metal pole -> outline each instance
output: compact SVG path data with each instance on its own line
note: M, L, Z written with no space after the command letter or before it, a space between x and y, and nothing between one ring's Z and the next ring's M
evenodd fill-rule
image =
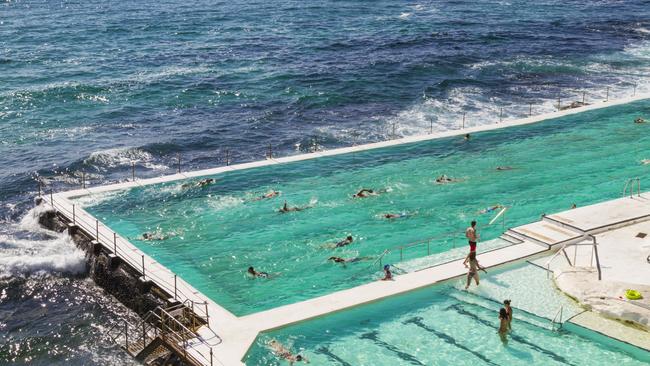
M606 90L606 101L608 101L609 97L609 87L607 87Z
M181 154L179 153L177 154L178 162L178 173L181 173Z
M54 207L53 194L53 189L50 189L50 202L52 206L53 207Z
M145 260L144 255L141 256L142 260L142 274L143 278L146 277L145 272Z
M586 93L587 92L583 91L582 96L582 102L583 106L585 103L585 99Z
M117 251L116 244L117 240L116 239L116 234L114 231L113 235L114 243L114 252L113 254L117 255Z
M532 115L532 103L533 102L529 103L529 117L533 116Z
M204 302L205 306L205 310L207 326L209 327L209 318L208 305L207 300Z
M178 275L174 274L174 299L177 299L177 276Z
M500 110L500 122L504 121L503 120L503 107L501 107Z
M229 149L226 149L225 151L226 159L225 157L226 163L226 165L229 166L230 162L229 153Z
M213 351L211 346L210 349L210 365L213 366Z
M75 204L72 205L73 213L73 224L76 224L76 215Z
M433 120L431 117L430 122L430 132L428 133L432 134L433 130Z
M394 140L396 137L396 125L394 122L392 125L392 134Z
M99 226L97 218L96 221L96 240L99 241Z
M465 127L465 122L466 112L463 112L462 127L463 130Z
M558 95L558 102L557 109L559 110L561 106L561 97L562 96Z
M598 253L597 246L594 238L594 251L596 259L597 266L598 272L598 279L601 280L602 280L600 264L599 259Z
M268 158L271 159L272 159L272 146L273 145L269 144L269 151Z
M38 197L41 197L41 186L42 184L39 178L38 181Z
M633 97L635 96L636 92L636 86L637 88L636 82L633 86Z
M81 185L83 190L85 187L85 171L82 171L82 176L81 183L82 183Z
M125 321L124 324L125 322L125 340L127 351L129 347L128 336L128 322Z
M146 334L145 323L143 320L142 325L142 343L144 347L146 344Z
M135 181L135 162L132 162L132 181Z

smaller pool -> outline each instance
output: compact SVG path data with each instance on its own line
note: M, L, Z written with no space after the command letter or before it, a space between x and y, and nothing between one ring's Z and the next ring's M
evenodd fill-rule
M642 361L609 345L592 341L577 334L563 330L553 332L550 320L561 306L566 317L582 311L575 303L554 289L551 281L547 280L545 271L533 265L524 264L487 275L478 288L472 288L470 292L462 291L462 280L390 299L264 334L259 337L246 358L246 365L281 365L286 363L278 359L265 345L274 338L294 352L299 352L316 365L387 365L588 365L646 365ZM514 307L513 329L507 347L502 344L497 332L500 301L507 298L512 299Z

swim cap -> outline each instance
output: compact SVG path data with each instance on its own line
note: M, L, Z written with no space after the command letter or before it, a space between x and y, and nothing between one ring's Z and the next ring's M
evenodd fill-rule
M388 264L384 265L384 270L389 270L390 266L391 265Z

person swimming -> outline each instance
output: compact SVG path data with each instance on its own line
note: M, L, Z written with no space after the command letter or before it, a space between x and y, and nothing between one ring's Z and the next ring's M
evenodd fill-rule
M405 218L411 216L411 214L404 212L396 214L390 213L383 214L382 217L386 219L392 219Z
M295 212L304 210L308 208L310 208L310 206L300 207L295 207L297 206L291 207L289 207L287 203L287 201L285 201L283 207L278 210L280 213Z
M499 166L495 169L498 171L504 171L513 170L514 168L510 166Z
M444 184L451 183L460 182L463 180L450 177L445 174L443 174L435 179L435 183L438 184Z
M299 354L295 355L289 350L279 342L274 339L267 343L268 345L276 356L286 360L292 365L296 362L302 362L309 363L309 361L303 356Z
M353 239L352 235L348 235L346 238L336 243L332 243L323 245L322 247L332 249L337 248L344 247L352 243L354 239Z
M186 183L181 186L184 190L185 189L193 187L197 187L201 188L214 183L216 179L210 178L205 178L207 179L203 179L198 182L194 183Z
M501 208L504 208L504 206L497 204L498 205L491 206L484 209L478 211L478 214L484 214L492 212Z
M390 266L391 265L387 264L383 266L384 276L381 280L380 278L381 281L386 281L393 280L393 276L391 270L390 271Z
M247 273L250 275L255 278L269 278L269 274L266 272L259 272L254 269L254 267L250 266L249 268L248 266Z
M369 260L373 259L373 257L359 257L345 258L334 256L328 258L329 261L332 261L336 263L354 263L362 261Z
M374 191L375 190L369 189L364 189L366 188L362 189L361 190L352 196L355 198L363 198L371 196L375 196L379 194Z
M253 198L252 201L256 201L273 198L274 197L279 196L281 192L273 190L270 191L260 196Z
M168 236L158 232L149 233L151 232L146 232L142 234L141 239L147 241L158 241L165 240L169 237Z
M643 118L639 117L637 117L634 121L634 123L639 124L645 123L646 122Z
M465 133L464 139L465 141L469 141L471 138L470 134L468 132L466 135Z

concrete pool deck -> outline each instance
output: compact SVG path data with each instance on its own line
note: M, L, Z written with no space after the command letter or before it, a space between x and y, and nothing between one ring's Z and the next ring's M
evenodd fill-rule
M44 200L53 206L61 214L91 236L135 269L144 268L142 277L169 293L178 293L178 298L207 303L207 312L209 316L209 327L202 327L198 331L200 338L188 352L206 355L212 350L214 354L214 364L229 365L240 365L248 350L260 333L407 292L465 276L466 270L460 259L402 275L396 276L394 281L378 281L300 302L240 317L236 316L203 294L113 231L72 201L76 197L204 176L208 176L225 172L291 162L453 136L533 123L549 119L650 98L650 94L601 103L492 125L475 127L427 135L410 137L360 146L286 157L154 178L81 189L44 196ZM650 219L650 196L643 195L636 198L624 198L550 215L537 222L510 229L506 233L522 242L478 255L481 264L488 268L548 254L567 244L582 241L587 233L600 233L638 223Z

